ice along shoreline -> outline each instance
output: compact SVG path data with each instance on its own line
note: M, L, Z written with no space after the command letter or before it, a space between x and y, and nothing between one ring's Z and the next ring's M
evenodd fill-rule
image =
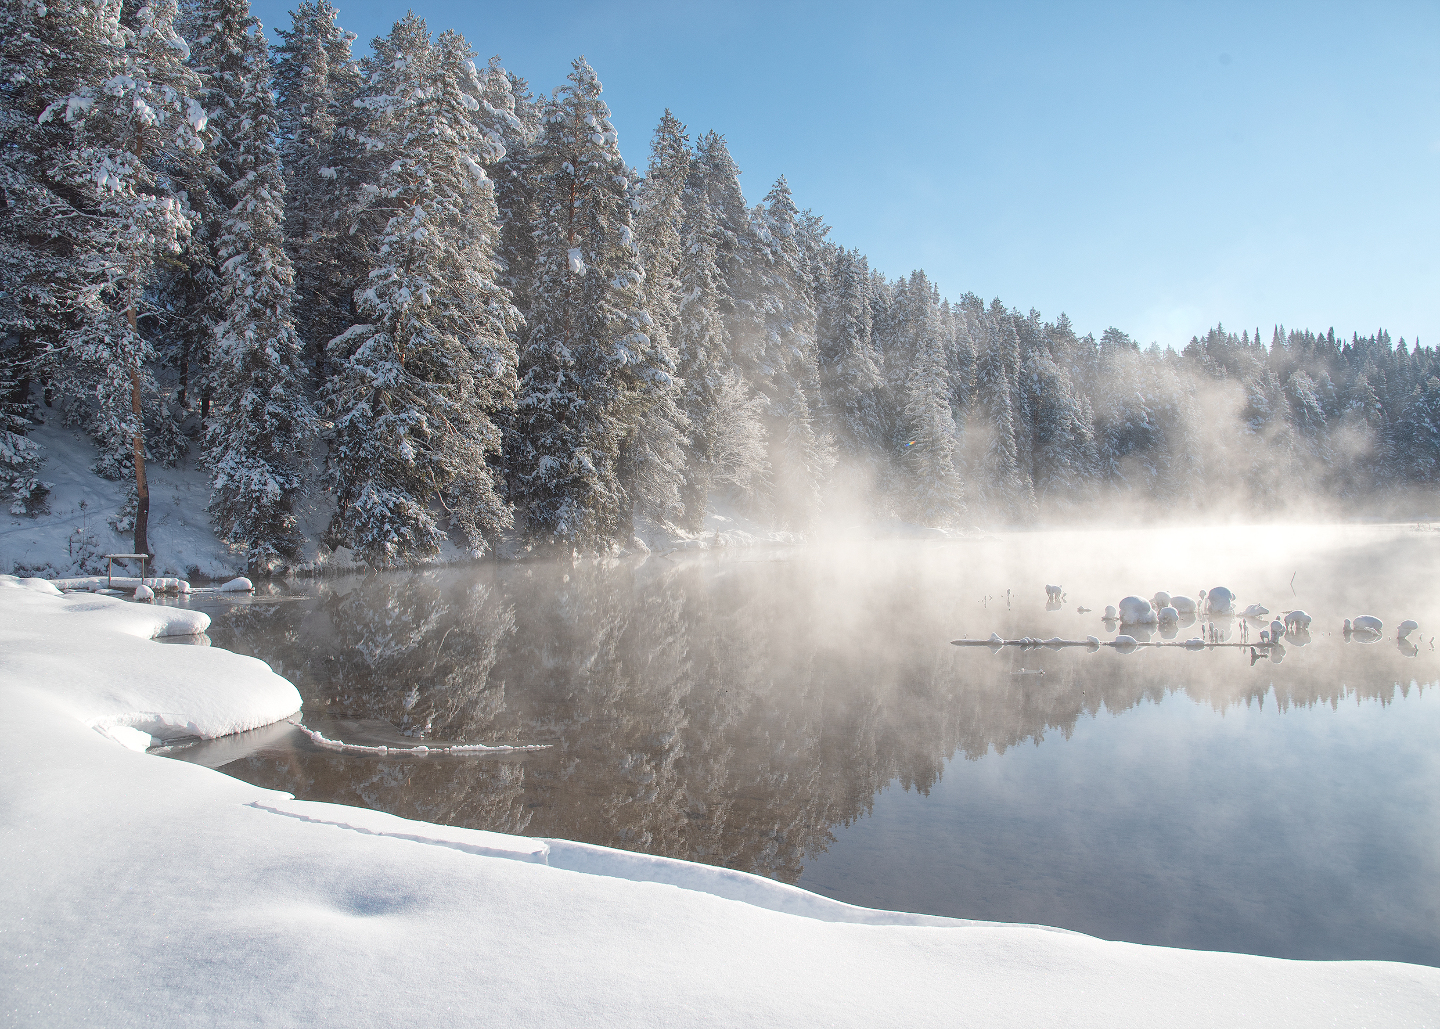
M156 647L151 637L205 628L204 613L73 594L0 576L0 693L9 714L2 732L7 836L0 867L17 899L0 918L7 1018L20 1025L139 1024L162 1018L180 1024L372 1024L388 1018L398 1001L412 1018L490 1024L539 1019L567 1024L862 1025L902 1020L921 1025L1178 1025L1431 1024L1440 1004L1440 969L1383 962L1305 962L1122 944L1040 927L972 923L850 907L751 875L591 846L432 825L367 810L295 800L206 769L133 751L151 729L214 737L280 720L300 707L295 687L256 660L214 648Z

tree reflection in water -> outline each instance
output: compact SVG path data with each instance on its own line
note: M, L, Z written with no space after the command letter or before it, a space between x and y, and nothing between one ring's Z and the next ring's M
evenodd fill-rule
M910 551L889 561L835 562L810 558L568 563L477 567L319 581L300 602L255 603L216 614L215 644L259 656L297 682L311 725L337 718L382 720L419 739L494 744L547 743L549 750L479 758L402 758L331 752L293 741L224 766L228 773L307 798L366 805L409 817L513 833L560 837L719 864L795 882L807 860L833 842L831 831L868 813L878 793L892 783L927 794L956 754L972 759L1057 733L1068 738L1080 717L1160 700L1177 689L1220 710L1237 703L1331 704L1356 695L1387 700L1410 689L1410 668L1396 648L1347 648L1328 639L1304 652L1311 660L1251 668L1246 651L1110 653L960 650L946 645L958 624L983 622L1013 636L1034 633L1037 614L1026 605L976 607L978 592L946 587L925 553Z

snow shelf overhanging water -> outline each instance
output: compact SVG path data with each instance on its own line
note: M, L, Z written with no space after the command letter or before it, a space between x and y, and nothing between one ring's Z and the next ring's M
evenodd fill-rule
M5 837L0 870L12 900L0 915L0 972L8 1019L17 1024L389 1024L398 1008L407 1021L462 1024L849 1025L1426 1025L1440 1007L1440 969L1381 962L1304 962L1113 943L1041 927L976 923L855 908L744 873L595 847L434 825L367 810L298 801L197 766L127 750L144 732L224 735L284 718L300 707L294 687L259 661L213 648L159 647L152 637L204 630L209 619L197 612L74 595L0 576L0 754Z

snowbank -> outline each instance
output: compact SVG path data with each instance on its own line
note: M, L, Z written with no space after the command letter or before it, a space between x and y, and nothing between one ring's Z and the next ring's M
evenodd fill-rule
M115 531L112 524L120 515L130 488L129 480L109 481L92 471L97 454L93 444L82 432L48 424L35 427L29 437L42 447L45 459L38 477L55 484L48 499L48 512L35 517L0 515L0 570L19 570L52 578L105 572L106 563L99 555L133 550L132 535ZM191 454L169 469L155 461L146 467L152 502L148 536L158 558L151 571L174 576L195 575L223 579L244 571L244 558L230 552L214 533L206 514L210 496L209 476ZM47 415L58 423L59 414L51 411Z
M57 594L49 583L0 575L0 618L6 688L39 690L48 706L100 731L121 725L163 738L182 736L218 737L267 725L298 711L301 701L295 687L257 659L203 647L172 647L157 655L151 640L157 637L195 635L209 628L210 617L199 611L130 603L111 597Z
M3 576L0 586L0 778L5 830L0 875L13 902L0 907L0 971L7 1022L19 1025L347 1025L414 1024L829 1025L1432 1025L1440 1004L1440 969L1378 962L1301 962L1120 944L1038 927L983 924L854 908L742 873L560 841L541 841L409 821L383 813L295 800L194 765L136 752L140 734L175 728L210 736L284 717L299 705L294 688L259 662L212 648L160 647L150 637L205 628L203 614L94 597L63 596Z

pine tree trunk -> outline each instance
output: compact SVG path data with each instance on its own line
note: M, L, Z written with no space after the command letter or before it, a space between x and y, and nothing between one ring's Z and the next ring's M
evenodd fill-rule
M144 455L143 413L139 367L137 362L130 367L132 413L135 419L136 428L132 440L137 496L137 505L134 527L134 554L149 554L148 529L149 497ZM135 309L132 304L127 316L133 331L136 323Z
M135 517L133 553L149 555L148 530L149 496L144 457L143 412L139 360L138 355L129 368L132 412L135 422L132 444L137 494L137 508ZM137 288L132 270L128 307L126 315L130 330L138 336L137 302L135 294ZM134 146L134 152L137 162L142 159L142 134L137 130Z

